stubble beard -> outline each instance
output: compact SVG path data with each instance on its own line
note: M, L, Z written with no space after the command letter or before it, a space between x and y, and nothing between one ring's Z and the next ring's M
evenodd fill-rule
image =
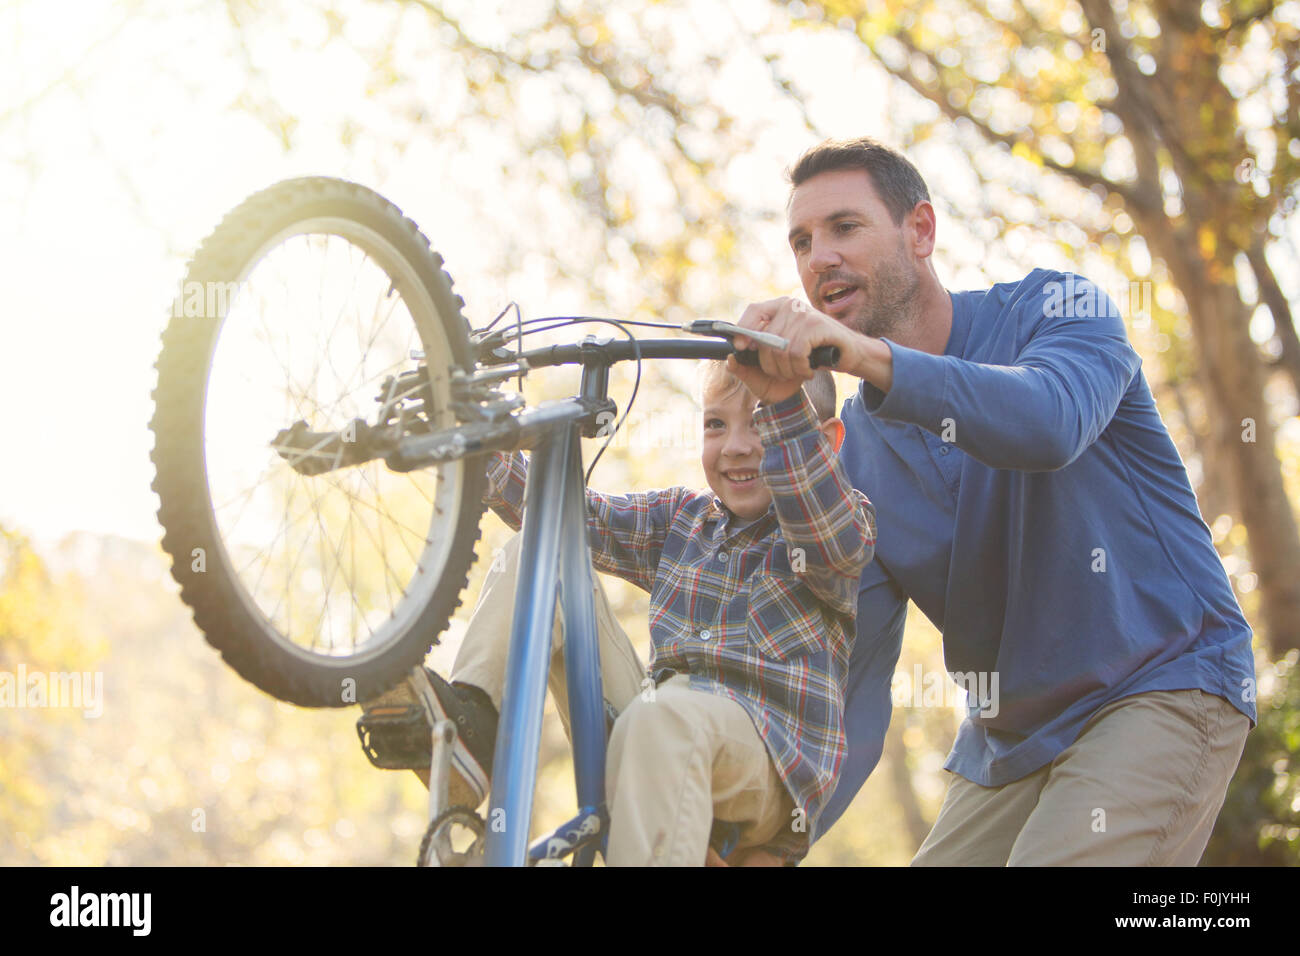
M882 265L865 289L864 302L861 308L844 323L857 332L876 338L888 337L893 341L899 341L899 335L914 325L919 306L920 279L903 258L901 244L893 261Z

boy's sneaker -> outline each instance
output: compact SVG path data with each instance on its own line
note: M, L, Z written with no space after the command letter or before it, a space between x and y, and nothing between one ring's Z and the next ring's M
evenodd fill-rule
M420 772L427 785L432 753L432 728L439 720L448 719L456 725L457 736L452 755L448 799L451 806L478 807L488 795L498 716L487 695L475 688L449 684L434 672L421 666L414 669L408 678L379 697L365 703L356 727L365 753L375 766L386 769L410 769Z

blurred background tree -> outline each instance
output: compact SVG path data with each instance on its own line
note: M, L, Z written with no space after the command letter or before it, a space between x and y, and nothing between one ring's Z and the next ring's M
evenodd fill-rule
M1264 671L1263 694L1259 703L1259 726L1249 735L1241 764L1235 776L1203 861L1210 865L1296 865L1300 858L1300 677L1295 666L1300 655L1293 651Z
M785 166L821 137L870 134L903 148L925 175L941 215L940 272L951 289L1017 278L1034 266L1070 269L1096 278L1120 305L1243 606L1260 637L1261 715L1206 862L1297 862L1294 694L1283 654L1300 644L1300 549L1293 508L1300 495L1300 433L1295 419L1300 363L1290 305L1300 293L1294 262L1300 14L1296 4L938 0L922 9L889 0L813 4L668 0L651 4L537 0L509 5L450 0L116 2L55 33L41 4L21 0L0 12L16 81L0 110L1 197L20 236L72 201L105 260L127 249L107 287L132 315L157 317L186 255L228 207L276 178L316 171L362 180L398 202L444 253L475 318L484 321L513 299L530 314L577 311L670 319L735 315L748 301L799 291L784 240ZM406 861L422 798L413 777L371 772L352 741L351 715L290 711L244 686L206 651L161 576L127 574L113 544L83 569L93 581L124 573L115 593L137 593L149 625L130 628L103 667L149 688L111 736L69 729L83 759L113 765L113 777L33 775L34 785L98 800L96 822L27 823L19 858L53 862L160 859L265 862ZM897 707L881 766L809 863L906 863L933 821L946 781L940 768L957 723L953 708ZM703 482L689 440L646 441L648 421L603 457L593 484L610 489ZM135 320L96 347L99 329L82 326L87 353L128 355L122 375L147 377L161 322ZM689 370L647 368L645 408L690 420L693 382ZM539 822L568 816L567 749L550 721ZM899 671L942 669L940 637L913 608ZM611 592L625 626L645 651L645 595L616 583ZM19 286L14 311L67 325L67 307ZM504 531L492 518L467 601ZM161 678L142 665L159 641L173 654ZM564 392L564 381L528 381L530 399ZM190 814L215 806L205 838L192 837ZM147 420L144 383L122 415ZM147 489L149 476L123 468L120 487ZM194 721L181 735L155 733L182 719Z
M62 761L59 743L75 727L76 711L24 709L28 688L17 686L19 674L83 670L96 664L105 652L104 642L93 621L82 590L75 578L53 575L25 535L0 525L0 671L8 677L12 696L5 709L6 737L4 760L0 764L0 831L27 835L49 828L59 794L51 784Z
M1300 646L1300 542L1276 447L1274 417L1263 392L1274 368L1300 390L1300 353L1291 314L1267 253L1281 235L1282 218L1294 211L1300 156L1300 89L1294 82L1300 38L1294 11L1270 2L1221 4L1180 1L1145 3L932 3L921 12L908 3L828 2L809 22L849 23L889 72L935 108L941 118L969 132L964 152L987 186L995 182L1033 197L1039 224L1076 224L1080 218L1058 201L1063 191L1090 190L1102 205L1091 218L1091 239L1107 246L1125 275L1147 276L1154 258L1177 295L1166 320L1186 315L1191 331L1185 356L1162 351L1171 388L1195 378L1205 418L1193 431L1205 457L1219 461L1228 487L1209 492L1221 507L1225 495L1248 533L1250 561L1257 580L1261 629L1275 655ZM1269 356L1251 339L1251 318L1257 307L1270 313ZM1007 180L1006 155L1036 168Z

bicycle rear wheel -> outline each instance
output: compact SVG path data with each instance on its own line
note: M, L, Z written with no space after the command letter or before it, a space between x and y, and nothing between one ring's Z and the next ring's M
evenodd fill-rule
M331 178L288 180L254 195L229 214L195 254L163 336L153 414L155 482L164 541L182 597L208 641L240 675L274 697L305 706L344 706L371 698L393 685L421 661L458 606L478 540L485 477L482 459L464 459L405 475L377 460L308 477L297 472L270 446L275 434L301 419L314 431L344 431L353 419L371 420L386 380L417 368L412 352L423 351L428 383L418 413L430 428L452 427L451 371L474 367L461 300L425 237L396 207L366 188Z

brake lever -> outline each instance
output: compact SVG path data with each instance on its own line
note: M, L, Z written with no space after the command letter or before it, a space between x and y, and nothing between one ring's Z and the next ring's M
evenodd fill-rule
M699 319L682 325L681 330L695 334L720 336L728 339L741 335L766 346L779 349L788 348L788 340L775 334L744 328L733 323L721 320Z
M775 334L744 328L724 320L701 319L682 325L681 330L695 334L720 336L730 340L739 335L766 346L784 350L789 346L789 341ZM812 349L809 358L810 368L835 368L839 363L842 354L838 346L819 346ZM760 363L757 349L736 350L735 354L739 364L757 367Z

